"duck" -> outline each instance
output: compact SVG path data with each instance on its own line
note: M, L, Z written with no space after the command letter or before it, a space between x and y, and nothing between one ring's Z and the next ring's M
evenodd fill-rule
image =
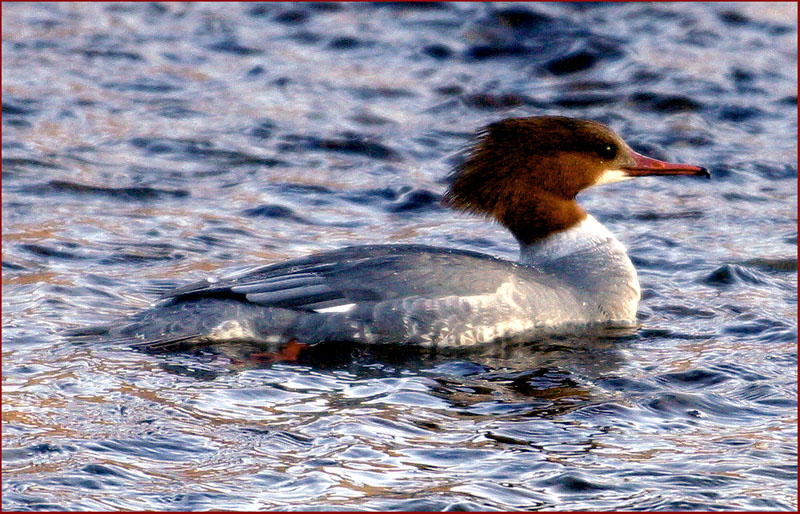
M265 265L245 271L201 280L169 290L155 304L116 324L75 331L73 335L94 335L152 352L168 352L219 344L249 344L293 354L301 347L336 342L412 345L435 348L454 348L536 336L545 333L567 333L600 326L635 326L641 290L635 267L621 241L576 202L577 195L590 187L648 176L711 176L707 168L689 164L670 163L636 153L608 126L596 121L557 116L534 116L503 119L478 130L463 159L448 176L449 185L441 200L445 206L493 220L509 230L519 244L519 256L514 262L470 250L414 244L380 244L352 246Z

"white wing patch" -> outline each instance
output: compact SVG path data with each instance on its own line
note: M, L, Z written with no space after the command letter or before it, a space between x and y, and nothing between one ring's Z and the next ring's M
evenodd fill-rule
M318 309L315 309L315 312L320 313L341 313L348 312L355 307L355 303L346 304L330 307Z

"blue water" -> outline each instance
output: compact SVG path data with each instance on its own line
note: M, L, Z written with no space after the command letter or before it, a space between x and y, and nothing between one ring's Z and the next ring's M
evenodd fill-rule
M2 20L3 422L2 507L7 510L379 509L384 510L795 510L797 500L797 12L794 3L428 4L4 3ZM228 270L352 244L401 242L454 246L514 259L517 245L500 227L438 206L444 177L475 128L506 116L557 114L606 121L642 154L709 167L713 180L648 178L596 188L581 195L581 204L626 243L642 279L641 327L635 334L552 339L452 353L348 347L306 362L246 367L212 355L148 355L123 347L77 346L62 337L62 329L113 321L154 301L153 289Z

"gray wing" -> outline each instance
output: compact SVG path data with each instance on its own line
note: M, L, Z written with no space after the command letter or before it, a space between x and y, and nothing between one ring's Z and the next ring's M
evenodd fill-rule
M173 301L184 301L203 297L234 299L264 306L304 311L334 310L353 303L378 302L414 297L435 298L454 295L467 296L493 292L508 279L509 273L538 275L539 280L547 278L532 269L475 252L414 245L374 245L345 248L266 266L216 280L205 280L172 290L165 296Z
M168 351L226 341L269 343L292 339L311 344L326 341L386 342L412 342L433 343L443 334L452 334L456 327L469 327L471 323L490 325L508 316L502 303L481 306L463 298L473 296L492 295L511 281L545 284L552 280L538 270L478 253L417 245L373 245L347 248L313 255L263 267L215 280L205 280L172 290L156 305L133 316L124 324L73 331L72 336L100 336L118 343L130 343L149 351Z

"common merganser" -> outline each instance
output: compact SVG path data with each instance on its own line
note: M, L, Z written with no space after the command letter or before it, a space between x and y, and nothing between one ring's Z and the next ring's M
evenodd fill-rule
M409 244L356 246L307 256L220 278L204 280L172 290L155 306L139 313L123 325L84 330L82 334L102 335L152 351L167 351L223 343L253 343L274 349L293 341L308 345L326 342L389 343L454 347L535 335L542 331L568 331L596 324L634 325L640 294L638 275L622 244L607 229L578 205L575 195L591 186L651 175L711 175L704 167L659 161L634 152L618 135L602 123L563 117L543 116L505 119L482 128L466 158L450 175L451 183L442 200L446 206L495 219L510 230L520 244L520 257L515 263L472 251Z

